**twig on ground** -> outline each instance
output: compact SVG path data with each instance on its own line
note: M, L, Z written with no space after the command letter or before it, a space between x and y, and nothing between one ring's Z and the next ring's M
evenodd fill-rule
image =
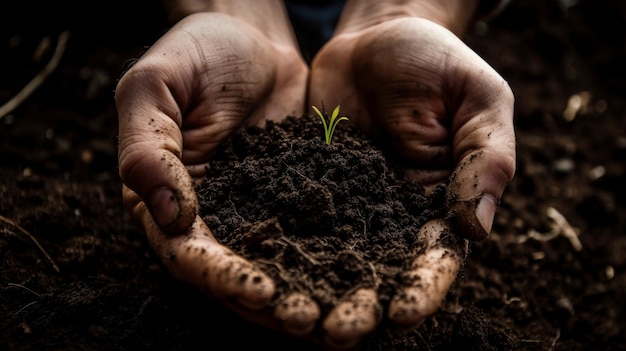
M16 108L22 104L33 92L41 86L41 85L56 68L57 67L64 52L70 32L68 31L63 31L59 36L54 54L46 66L27 84L14 96L8 101L4 105L0 106L0 120L5 116L12 112Z
M39 301L32 301L21 308L13 315L16 316L27 308L37 303Z
M8 286L17 287L25 290L33 294L38 297L42 297L41 296L40 294L25 286L21 284L12 283L8 283ZM39 301L33 301L29 303L20 308L14 315L15 316L16 316L27 308L37 303Z
M551 230L546 233L541 233L533 229L529 230L527 235L523 236L518 239L519 244L530 238L540 241L548 241L560 236L562 236L569 240L574 250L578 251L582 250L583 247L578 235L577 229L571 226L567 220L559 211L552 207L549 207L546 212L546 215L553 221L551 225Z
M557 343L560 338L560 329L557 329L556 334L556 336L554 338L550 347L550 350L552 350L556 347Z
M13 226L29 238L39 249L45 256L56 272L60 272L59 268L54 261L49 255L43 248L34 236L31 234L24 228L20 225L14 221L1 215L0 216L0 221L2 221Z
M42 296L40 294L25 286L21 284L12 283L8 283L8 286L18 287L30 292L38 297Z

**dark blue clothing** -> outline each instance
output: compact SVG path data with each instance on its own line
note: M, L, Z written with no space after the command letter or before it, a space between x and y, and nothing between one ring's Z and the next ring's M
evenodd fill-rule
M287 11L304 59L309 63L320 48L331 38L342 11L345 4L346 0L284 0ZM488 20L502 10L510 0L480 0L476 15L476 20Z
M285 0L285 4L303 56L306 61L310 62L313 57L322 46L331 38L336 25L345 3L345 0Z

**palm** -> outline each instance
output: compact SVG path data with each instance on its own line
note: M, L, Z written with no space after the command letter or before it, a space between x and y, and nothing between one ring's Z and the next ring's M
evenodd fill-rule
M123 77L130 82L146 85L152 89L136 89L137 94L154 94L150 98L160 103L153 105L155 115L161 115L162 128L158 131L179 140L183 162L195 179L203 175L204 165L212 155L216 147L241 127L245 125L259 125L268 119L278 119L303 113L307 73L306 66L296 51L284 49L274 45L260 32L245 23L229 17L216 14L203 13L188 17L184 23L173 28L156 43L128 74L138 79ZM130 99L134 98L127 93L122 96ZM120 132L126 132L129 128L122 128ZM136 99L146 99L145 95Z
M407 163L407 167L414 178L426 185L434 185L447 181L464 150L458 142L474 132L481 122L471 118L482 112L488 101L495 101L492 86L499 85L503 82L479 57L450 32L429 21L418 19L402 19L387 22L367 29L359 33L344 34L336 37L325 46L313 62L310 92L310 102L315 103L322 101L329 106L341 104L343 112L370 134L383 137L393 144L395 150ZM505 89L501 85L496 91Z
M402 18L388 21L358 32L338 34L322 49L312 63L309 102L331 106L341 105L343 113L366 132L391 144L404 163L407 174L430 189L439 184L448 183L448 202L450 218L431 221L421 228L415 254L406 273L420 278L420 284L407 286L398 293L389 306L389 318L400 326L413 327L435 312L455 278L467 251L467 242L449 234L452 230L461 236L475 239L483 237L490 229L477 222L478 204L486 196L493 205L485 211L495 211L495 203L513 175L515 148L512 120L513 98L509 87L495 71L451 32L432 22L417 18Z
M204 165L214 154L216 147L244 125L261 125L268 119L278 119L303 113L308 69L294 48L275 44L257 30L234 17L213 13L200 13L184 18L157 41L121 78L116 89L116 101L119 118L119 167L123 185L124 201L139 224L143 227L152 246L175 277L199 287L208 294L224 301L249 318L272 326L279 322L262 310L274 297L274 282L257 267L220 244L198 214L198 203L192 179L204 176ZM310 313L288 310L282 313L280 322L287 328L295 329L310 328L318 317L316 309ZM309 298L291 294L287 301L301 301Z

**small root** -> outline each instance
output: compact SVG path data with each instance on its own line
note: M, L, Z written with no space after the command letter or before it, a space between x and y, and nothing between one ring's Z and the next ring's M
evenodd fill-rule
M24 228L20 225L14 221L10 219L0 215L0 220L8 224L13 226L29 238L38 248L44 255L48 260L54 270L58 273L61 271L54 261L50 256L43 248L34 236L30 233Z
M233 211L234 211L235 215L240 218L242 222L240 223L242 224L246 222L245 218L242 217L238 212L234 203L231 199L232 192L229 196L228 201L231 206Z
M314 265L320 265L320 262L317 260L311 255L303 249L302 249L301 245L290 240L284 237L277 240L280 242L290 245L296 249L300 254L308 260Z
M35 301L31 302L19 309L14 315L15 316L16 316L24 310L29 307L33 305L34 304L35 304L39 301Z
M30 292L31 293L38 297L42 296L40 294L25 286L20 284L12 283L8 283L8 286L11 286L20 288Z
M275 267L278 271L278 275L282 280L288 284L290 290L293 290L294 285L297 291L306 291L297 281L293 280L290 274L284 269L280 263L264 259L257 259L256 262L269 266Z

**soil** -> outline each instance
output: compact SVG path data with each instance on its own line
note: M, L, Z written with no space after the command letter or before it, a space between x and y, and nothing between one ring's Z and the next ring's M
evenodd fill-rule
M254 127L241 131L223 145L208 165L206 179L197 186L202 217L222 243L261 266L278 284L279 292L299 291L315 298L325 316L345 296L359 288L376 288L382 306L387 305L392 295L408 277L402 277L414 250L420 250L416 232L428 219L445 218L445 187L441 186L427 196L421 185L404 178L400 162L394 161L393 153L384 152L384 145L378 145L352 125L340 124L334 132L332 143L328 145L324 142L322 124L317 116L306 115L299 117L292 116L278 124L270 122L264 129Z
M211 349L244 349L250 342L262 348L316 350L314 345L251 325L194 289L171 278L121 204L121 185L117 172L117 118L113 100L115 82L131 58L136 57L168 27L157 3L147 1L125 2L90 2L89 8L75 8L66 3L34 2L2 4L0 86L0 103L16 95L49 61L60 33L68 29L71 33L60 64L34 93L0 121L0 350L191 350L202 346ZM381 343L371 342L368 349L405 350L626 350L626 196L623 185L626 163L625 75L621 66L626 58L626 3L620 0L515 0L487 25L476 25L465 40L509 81L516 97L517 174L503 196L490 238L472 244L467 262L439 311L411 334ZM297 229L310 239L322 229L335 228L347 204L337 203L321 212L309 208L307 226L255 207L245 217L242 194L229 197L238 213L224 226L239 226L242 218L275 218L285 232ZM340 123L333 146L336 154L355 157L347 137L351 125ZM404 221L414 221L424 208L405 207L404 192L386 194L410 214ZM316 175L307 178L337 182L344 176L320 165ZM415 196L421 196L420 188L390 174L385 180L410 189ZM315 181L299 190L327 198ZM312 145L322 159L330 159L320 139ZM393 159L376 156L374 161L394 170ZM250 132L244 142L256 142L263 134ZM373 206L382 229L384 208ZM224 177L224 168L216 164L211 170ZM305 156L292 154L280 166ZM239 151L223 154L234 161ZM371 277L370 269L354 274ZM436 208L437 196L426 198ZM205 213L210 220L221 221L218 216ZM336 189L351 190L346 182ZM377 273L386 265L380 260ZM334 284L337 294L344 288Z

